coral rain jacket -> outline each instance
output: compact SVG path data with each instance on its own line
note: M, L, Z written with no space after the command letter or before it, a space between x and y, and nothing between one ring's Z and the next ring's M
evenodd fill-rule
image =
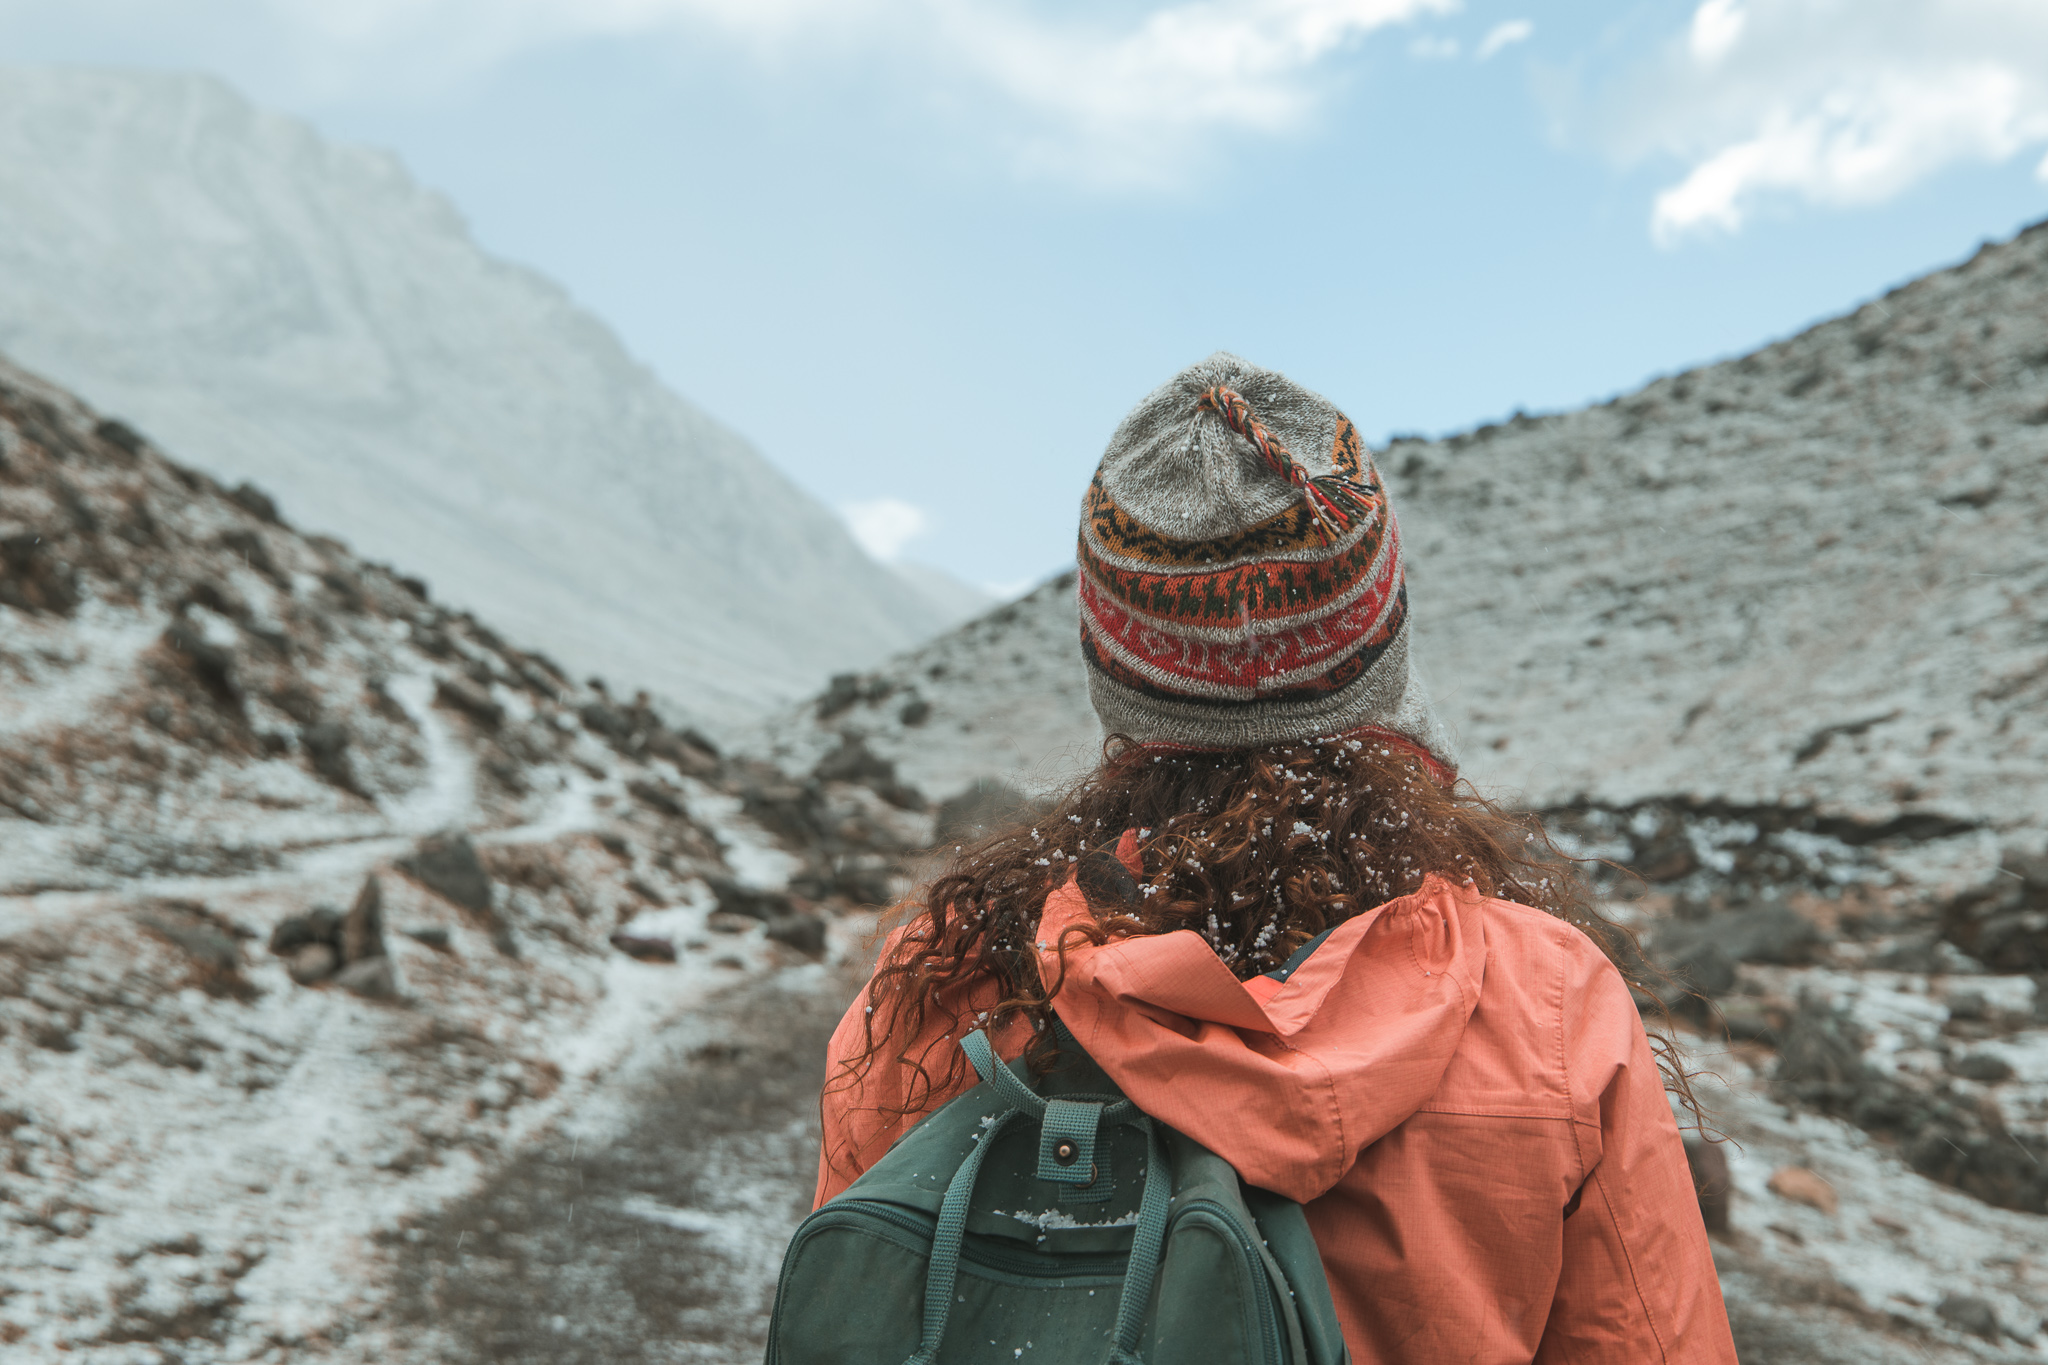
M1304 1202L1353 1357L1361 1365L1735 1363L1730 1331L1679 1136L1631 997L1615 969L1581 932L1545 913L1431 879L1417 892L1344 922L1283 983L1266 976L1242 984L1191 931L1070 946L1056 1010L1088 1052L1143 1110L1223 1155L1247 1181ZM839 1194L916 1119L887 1120L876 1107L903 1103L904 1070L879 1063L857 1088L827 1089L818 1203ZM1052 945L1064 926L1093 919L1072 883L1049 897L1038 938L1047 981L1058 976ZM864 1044L865 994L850 1009L830 1044L834 1072ZM955 1043L935 1023L926 1066L943 1078ZM1006 1058L1020 1054L1026 1037L1020 1027L995 1040ZM927 1112L964 1090L961 1085L931 1095Z

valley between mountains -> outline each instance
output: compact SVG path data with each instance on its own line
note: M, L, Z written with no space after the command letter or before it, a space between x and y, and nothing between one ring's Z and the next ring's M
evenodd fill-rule
M294 526L262 486L211 474L41 377L0 365L0 1348L26 1362L757 1360L780 1244L810 1201L822 1039L856 984L878 910L908 891L948 841L1028 808L1095 753L1068 577L768 716L705 731L684 698L641 694L438 599L429 583ZM2036 229L1794 338L1590 408L1377 451L1408 537L1419 650L1475 785L1541 812L1676 979L1668 1004L1724 1141L1696 1149L1725 1289L1745 1362L2033 1361L2048 1353L2048 723L2048 230Z

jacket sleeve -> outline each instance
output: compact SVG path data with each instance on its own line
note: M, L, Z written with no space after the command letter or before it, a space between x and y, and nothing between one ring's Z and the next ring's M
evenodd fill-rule
M875 1120L858 1105L866 1087L847 1074L847 1064L862 1049L868 992L866 987L853 999L827 1046L826 1082L821 1098L821 1143L819 1173L813 1207L821 1206L858 1178L873 1161L866 1149L873 1144Z
M961 1021L994 1007L999 994L993 982L975 978L959 989L940 992L921 1032L911 1039L892 1035L888 1022L877 1016L878 1052L866 1060L872 981L853 999L827 1046L826 1080L821 1100L821 1152L814 1208L837 1196L875 1164L901 1135L927 1114L970 1088L977 1080L959 1048ZM1020 1055L1032 1034L1019 1017L991 1036L997 1053L1007 1060ZM897 952L906 930L898 929L888 938L879 955L886 962ZM901 1063L904 1056L921 1061L921 1072Z
M1585 1176L1563 1225L1563 1264L1536 1365L1642 1365L1735 1365L1736 1357L1715 1268L1678 1131L1651 1049L1628 991L1614 968L1587 943L1589 958L1568 973L1564 1030L1577 1133Z

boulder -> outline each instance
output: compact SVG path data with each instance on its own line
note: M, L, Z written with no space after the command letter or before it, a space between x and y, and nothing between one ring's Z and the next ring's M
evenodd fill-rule
M346 726L336 720L319 720L304 727L299 733L299 742L316 774L343 790L361 794L350 757L351 736Z
M935 818L935 843L941 845L974 843L1007 826L1044 812L1046 805L998 779L984 777L965 790L939 803Z
M274 499L262 489L250 482L244 481L228 492L227 497L237 505L263 521L281 525L281 517Z
M785 945L813 959L824 957L827 945L826 922L822 917L814 913L800 911L770 922L765 935L771 940Z
M716 899L718 912L764 921L773 921L796 913L788 892L748 887L730 879L712 878L707 883Z
M677 951L672 940L662 937L614 932L609 939L610 945L639 961L674 963L677 959Z
M371 999L392 999L399 995L395 970L389 958L382 955L349 964L335 976L336 984L360 996Z
M867 787L892 805L911 811L922 811L929 805L921 792L899 780L894 762L874 752L858 734L841 734L839 746L816 764L811 775L821 782L843 782Z
M1673 978L1676 988L1659 992L1674 1009L1692 992L1711 998L1728 993L1737 983L1739 962L1793 965L1808 963L1824 940L1816 924L1785 905L1775 904L1665 924L1656 934L1649 954L1657 965Z
M1997 1083L2009 1080L2014 1076L2015 1070L2011 1063L2002 1057L1986 1052L1967 1053L1951 1061L1950 1068L1954 1074L1964 1079L1985 1083Z
M339 950L340 913L328 907L317 907L307 914L287 916L275 926L269 940L269 951L279 956L290 957L303 947L320 944Z
M56 544L31 530L11 534L0 534L0 603L28 613L48 612L69 617L81 600L79 574L61 555Z
M287 955L286 968L292 980L301 985L310 985L325 980L333 974L339 965L339 955L333 947L325 943L312 942L299 945Z
M245 694L239 678L234 654L231 649L208 641L197 627L181 619L168 627L161 638L169 651L219 703L230 710L239 711L243 705Z
M1990 1302L1980 1297L1951 1292L1945 1295L1936 1307L1937 1316L1958 1330L1995 1342L2001 1337L2002 1331L1995 1309Z
M440 677L436 682L435 703L468 715L484 726L494 728L501 724L504 718L504 708L492 696L487 688L462 675L451 674Z
M1830 1183L1812 1171L1803 1167L1787 1166L1775 1171L1767 1183L1767 1189L1780 1197L1812 1207L1827 1215L1835 1214L1839 1204L1839 1195Z
M350 966L387 955L383 929L381 882L372 873L365 880L347 915L343 917L339 927L339 947L342 964Z
M1958 895L1943 911L1942 935L1946 942L1994 972L2035 972L2048 970L2048 856L2010 849L2004 854L1999 870L1987 883Z
M1710 1234L1723 1234L1729 1231L1732 1188L1728 1163L1723 1144L1689 1136L1683 1143L1704 1225Z
M447 831L421 840L412 853L395 861L396 868L431 891L462 907L483 914L491 913L494 899L493 886L469 837L460 831Z
M105 418L95 423L94 434L98 439L124 456L130 458L140 455L147 444L146 439L132 427L119 419Z

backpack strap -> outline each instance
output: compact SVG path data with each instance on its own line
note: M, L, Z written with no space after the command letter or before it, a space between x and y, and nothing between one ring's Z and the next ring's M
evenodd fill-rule
M999 1115L987 1126L949 1184L934 1231L925 1292L920 1348L905 1365L931 1365L944 1336L952 1304L969 1204L982 1162L1002 1129L1021 1112L1014 1108Z
M1009 1108L990 1120L948 1185L932 1237L919 1349L904 1365L932 1365L942 1344L952 1307L968 1211L982 1163L1001 1131L1019 1115L1033 1115L1041 1121L1039 1177L1064 1183L1091 1183L1095 1139L1102 1123L1138 1126L1147 1134L1147 1170L1116 1322L1116 1336L1105 1365L1143 1365L1136 1351L1162 1254L1172 1186L1158 1127L1126 1099L1106 1104L1041 1097L997 1057L984 1031L975 1030L960 1041L981 1079L992 1085ZM1060 1150L1062 1142L1075 1144L1071 1157Z
M1148 1119L1140 1119L1148 1136L1146 1177L1116 1320L1116 1340L1105 1365L1144 1365L1136 1351L1149 1305L1152 1286L1161 1262L1171 1199L1171 1179L1158 1126Z

